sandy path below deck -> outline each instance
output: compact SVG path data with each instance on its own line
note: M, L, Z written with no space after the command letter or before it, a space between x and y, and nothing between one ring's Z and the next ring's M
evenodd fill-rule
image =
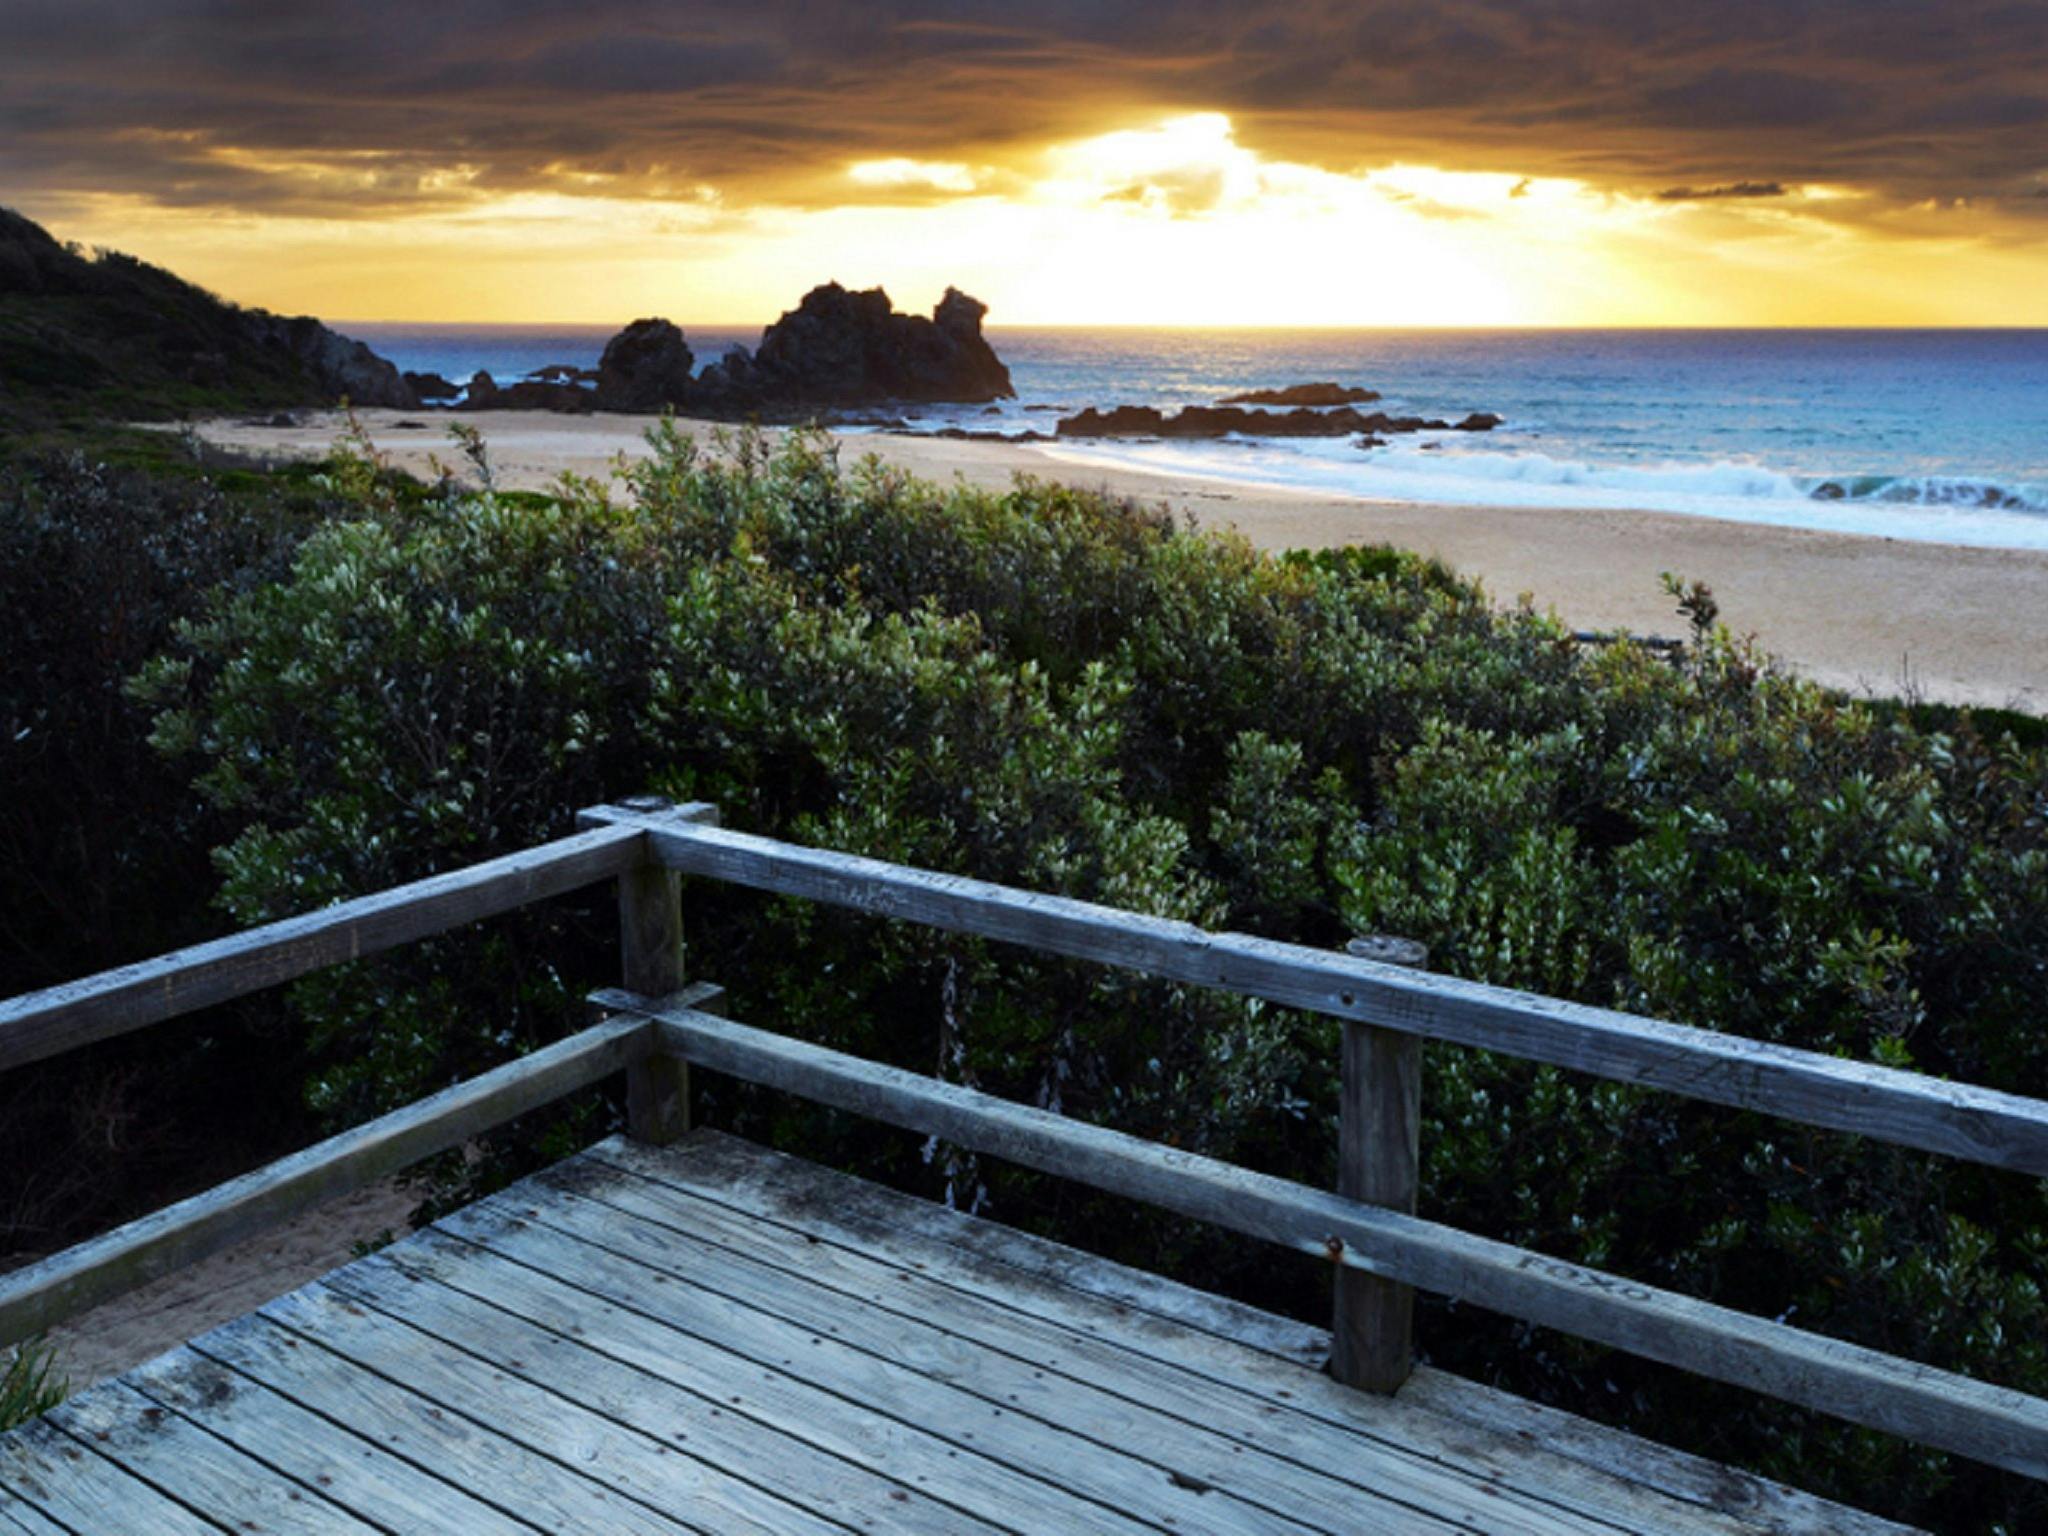
M1523 593L1576 628L1676 634L1684 629L1658 581L1666 569L1713 587L1727 620L1808 677L1845 689L2048 712L2048 554L1811 532L1660 513L1444 506L1374 501L1076 463L1052 447L881 435L844 438L848 454L872 452L921 476L1002 488L1021 472L1171 505L1206 526L1236 528L1258 547L1273 549L1384 541L1440 557L1510 602ZM361 417L393 462L427 476L430 456L457 459L443 429L452 418L483 431L504 486L542 489L563 471L603 476L621 455L642 456L648 418L487 411L451 417L372 410ZM319 455L337 436L340 420L328 413L287 429L220 420L200 427L207 440L258 455Z

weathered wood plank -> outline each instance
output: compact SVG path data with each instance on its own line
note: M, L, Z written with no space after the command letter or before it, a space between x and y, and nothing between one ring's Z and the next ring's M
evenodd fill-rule
M792 1353L764 1362L735 1352L723 1336L699 1334L666 1316L651 1315L638 1292L627 1305L431 1228L331 1278L335 1289L353 1293L371 1267L385 1262L546 1328L574 1317L578 1342L624 1365L730 1406L732 1410L864 1468L897 1480L969 1513L978 1524L1030 1535L1043 1531L1086 1530L1110 1536L1146 1536L1154 1527L1080 1499L1053 1483L1019 1473L993 1457L988 1448L964 1450L939 1437L934 1426L908 1422L828 1391L808 1379ZM478 1335L479 1349L496 1348L496 1334ZM408 1308L427 1304L407 1297Z
M655 1536L717 1531L716 1516L699 1523L688 1512L698 1493L695 1464L678 1452L477 1361L446 1344L315 1286L274 1303L239 1326L194 1342L196 1348L327 1416L346 1417L392 1450L504 1501L547 1529ZM303 1376L296 1357L310 1347L352 1362L353 1372ZM759 1533L760 1526L735 1519L733 1529Z
M623 1069L652 1045L640 1019L612 1019L539 1051L93 1239L0 1278L0 1347L34 1335L85 1308L215 1252L285 1216L356 1189Z
M1120 1359L1083 1339L1042 1329L1033 1354L1030 1320L1014 1316L992 1328L968 1298L933 1286L920 1293L921 1307L882 1304L910 1278L899 1271L893 1285L835 1288L818 1272L832 1263L822 1244L803 1243L799 1265L778 1264L758 1253L740 1229L726 1225L727 1241L673 1230L625 1192L616 1206L556 1186L532 1202L531 1227L567 1235L901 1366L1008 1412L1025 1414L1165 1473L1189 1478L1273 1513L1332 1533L1387 1520L1424 1528L1492 1517L1497 1528L1528 1536L1582 1536L1584 1522L1568 1525L1525 1507L1503 1520L1503 1500L1484 1498L1475 1483L1430 1476L1430 1469L1390 1462L1373 1467L1376 1476L1347 1479L1312 1457L1294 1455L1264 1436L1228 1433L1255 1418L1232 1423L1227 1402L1203 1405L1164 1379L1142 1384Z
M1110 1191L1699 1373L2033 1477L2048 1477L2048 1402L1945 1372L1341 1197L706 1015L667 1009L623 993L605 993L603 1005L656 1019L669 1045L701 1065Z
M510 855L335 905L0 1003L0 1070L34 1061L235 998L334 965L612 878L641 861L642 835L631 825L607 825Z
M581 1155L613 1161L651 1177L665 1177L672 1163L683 1170L693 1191L708 1183L742 1209L797 1225L819 1214L816 1200L805 1193L814 1177L830 1183L824 1204L832 1219L851 1222L855 1240L876 1247L934 1242L967 1252L989 1267L988 1286L1028 1302L1070 1290L1113 1305L1117 1316L1148 1326L1162 1326L1176 1336L1189 1329L1270 1355L1289 1366L1320 1373L1328 1359L1328 1331L1250 1307L1159 1275L1117 1266L1092 1254L876 1185L702 1126L691 1133L689 1144L662 1155L640 1156L616 1138L607 1138ZM1088 1314L1060 1314L1063 1321Z
M1316 1368L1329 1347L1321 1331L712 1131L701 1128L682 1146L655 1151L611 1137L583 1154L791 1235L790 1246L807 1238L915 1266L920 1275L1196 1374L1221 1394L1245 1394L1288 1415L1308 1415L1352 1435L1382 1441L1602 1518L1617 1518L1646 1530L1770 1531L1780 1536L1906 1536L1906 1527L1420 1366L1394 1400L1340 1389Z
M0 1437L0 1485L77 1536L220 1536L220 1527L202 1518L105 1457L96 1454L43 1420Z
M1695 1028L1239 934L1207 932L1188 924L708 827L667 827L633 813L605 807L592 818L645 829L661 859L680 871L1205 985L1408 1033L1496 1051L1617 1080L2041 1176L2048 1176L2048 1102Z
M50 1519L32 1506L17 1500L0 1487L0 1532L8 1536L73 1536L66 1529Z
M1194 1530L1297 1535L1319 1527L1249 1502L1231 1488L1138 1459L1144 1440L1127 1442L1128 1450L1117 1450L1023 1408L1010 1409L977 1397L952 1381L987 1363L985 1353L960 1342L909 1347L917 1362L910 1364L900 1343L884 1355L864 1330L857 1345L839 1337L863 1326L856 1317L845 1319L831 1332L804 1326L764 1309L774 1297L738 1297L673 1278L662 1270L486 1207L471 1207L438 1224L442 1229L544 1273L561 1274L583 1288L759 1363L793 1369L806 1380L906 1424L921 1425L959 1452L981 1452L1032 1478L1161 1530ZM1439 1526L1425 1515L1416 1517L1421 1531Z
M660 1364L676 1381L610 1354L621 1346L613 1315L625 1321L626 1350L636 1335L659 1332L651 1322L565 1287L535 1301L546 1282L518 1267L450 1244L451 1252L410 1243L330 1276L324 1285L340 1295L439 1336L459 1334L465 1349L493 1366L718 1465L741 1470L772 1469L773 1491L815 1514L853 1528L899 1536L954 1536L965 1527L991 1528L906 1480L933 1457L920 1457L908 1432L784 1376L670 1333L658 1334ZM863 1448L874 1465L833 1453L829 1446L850 1443ZM440 1279L450 1271L470 1286L488 1288L488 1298ZM505 1270L512 1276L512 1292L500 1290Z
M1176 1422L1135 1431L1128 1443L1153 1447L1182 1472L1205 1478L1204 1462L1228 1464L1225 1484L1278 1501L1291 1513L1311 1514L1343 1530L1373 1519L1400 1520L1390 1500L1469 1529L1500 1530L1522 1536L1592 1536L1631 1529L1580 1509L1569 1513L1522 1495L1482 1470L1439 1465L1401 1445L1369 1438L1293 1412L1104 1337L1074 1330L943 1281L925 1249L900 1259L889 1247L842 1249L822 1220L788 1228L611 1165L611 1178L593 1182L588 1160L533 1180L539 1222L567 1225L580 1205L611 1214L576 1220L577 1233L606 1234L620 1250L732 1295L758 1274L750 1290L778 1313L849 1339L839 1320L867 1313L866 1334L888 1340L940 1328L989 1352L956 1379L978 1395L1017 1406L1043 1398L1070 1429L1089 1424L1104 1393ZM714 1249L737 1259L715 1272L695 1250ZM686 1256L671 1266L665 1246Z
M1420 1364L1401 1393L1403 1400L1439 1420L1462 1426L1500 1443L1540 1447L1547 1457L1577 1465L1593 1477L1630 1480L1772 1536L1925 1536L1920 1530L1720 1463Z
M258 1530L278 1536L377 1536L377 1530L316 1489L289 1479L190 1420L163 1407L127 1383L116 1380L90 1389L50 1412L47 1421L199 1513L232 1530Z
M185 1346L121 1378L151 1401L179 1413L303 1485L315 1487L380 1528L407 1531L459 1530L463 1536L531 1536L534 1526L383 1449L345 1422L324 1418L290 1398ZM298 1378L348 1370L338 1358L307 1348L292 1357Z

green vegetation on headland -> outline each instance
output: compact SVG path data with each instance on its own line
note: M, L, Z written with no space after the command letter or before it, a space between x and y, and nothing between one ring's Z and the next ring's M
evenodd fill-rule
M0 439L31 434L64 435L111 420L151 420L330 403L343 393L361 403L398 403L403 384L394 368L309 317L284 317L231 304L161 268L113 251L90 255L60 243L29 219L0 207Z
M2035 733L1848 702L1777 673L1714 623L1704 593L1682 592L1698 629L1676 659L1628 643L1595 648L1413 556L1377 549L1277 560L1102 496L1026 481L1004 495L920 483L798 433L775 452L745 433L711 456L666 431L625 490L574 481L552 499L420 486L385 473L359 443L310 481L142 476L71 457L17 465L0 478L0 603L17 625L0 676L0 829L8 991L164 948L226 921L272 918L560 835L579 806L645 790L717 801L729 825L1226 927L1332 946L1361 931L1422 939L1440 970L2029 1093L2048 1083L2039 1001L2048 954L2048 755ZM2048 1389L2048 1188L2027 1180L1447 1047L1427 1054L1424 1210L1460 1227L2037 1392ZM1331 1181L1337 1046L1329 1020L722 888L691 891L692 969L729 987L739 1017L1306 1181ZM338 1125L401 1103L577 1025L582 990L615 966L610 906L600 892L314 978L231 1018L0 1083L0 1157L39 1174L41 1231L107 1195L89 1176L131 1159L85 1152L86 1130L176 1162L156 1125L166 1098L219 1113L224 1099ZM1424 1303L1422 1347L1443 1366L1944 1531L2028 1530L2048 1516L2039 1487L1467 1309ZM711 1087L715 1119L1212 1286L1316 1316L1328 1280L1316 1267L973 1159L725 1085ZM594 1099L441 1172L444 1200L606 1128L612 1107Z

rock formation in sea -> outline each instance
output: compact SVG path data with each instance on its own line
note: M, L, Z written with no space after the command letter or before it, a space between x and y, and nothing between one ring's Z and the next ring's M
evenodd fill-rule
M1154 407L1122 405L1105 412L1090 408L1058 422L1056 432L1063 437L1105 438L1120 437L1214 438L1232 434L1265 437L1334 437L1362 433L1398 433L1449 429L1450 424L1438 418L1392 417L1383 412L1361 413L1349 405L1330 410L1299 408L1283 413L1230 406L1220 407L1189 406L1169 417Z
M611 338L604 350L596 375L596 406L607 411L650 412L687 404L693 393L695 360L680 328L663 318L637 319Z
M1370 389L1325 381L1299 384L1277 389L1259 389L1225 397L1218 402L1225 406L1257 406L1320 407L1367 403L1381 399L1380 393Z
M981 333L986 305L950 287L929 317L896 313L884 289L850 291L835 282L816 287L765 331L759 348L750 355L736 348L696 380L697 398L707 405L725 408L849 407L896 401L919 403L979 403L1013 395L1009 373Z
M1010 375L981 332L986 305L950 287L929 317L897 313L883 290L850 291L832 282L814 289L765 331L757 352L736 346L700 372L682 329L664 318L639 318L611 338L595 373L557 364L520 383L499 389L487 377L470 384L464 406L469 409L539 408L647 413L670 408L703 416L789 418L808 412L854 409L897 403L981 403L1012 395Z

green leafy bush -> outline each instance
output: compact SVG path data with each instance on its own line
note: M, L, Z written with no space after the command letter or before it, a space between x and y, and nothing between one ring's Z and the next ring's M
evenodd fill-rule
M287 574L220 598L146 678L160 746L189 760L210 803L238 829L219 852L228 907L251 922L559 835L580 804L648 790L717 801L733 826L1319 945L1371 930L1424 940L1441 970L2032 1093L2048 1085L2035 1007L2048 954L2048 760L2013 734L1848 704L1779 674L1716 626L1707 593L1679 588L1697 633L1679 659L1624 643L1587 651L1542 615L1498 608L1437 565L1381 551L1275 561L1141 507L1026 481L1005 496L922 484L798 434L776 450L744 433L709 454L665 428L621 497L577 481L546 505L459 494L408 505L359 489L356 511L306 540ZM1463 1227L2039 1392L2048 1388L2042 1185L1468 1051L1428 1053L1424 1210ZM692 891L692 967L728 985L739 1016L1316 1183L1332 1176L1335 1031L1329 1022L932 933L721 891ZM341 1120L406 1100L574 1025L578 991L610 970L608 913L565 904L301 984L315 1104ZM1438 1362L1879 1508L1953 1529L2019 1528L2048 1514L2035 1488L1616 1356L1435 1304L1422 1325ZM1100 1221L1071 1193L937 1150L927 1169L896 1140L723 1089L719 1111L1028 1222L1082 1224L1125 1258L1169 1260L1272 1304L1317 1308L1317 1278L1177 1225Z

